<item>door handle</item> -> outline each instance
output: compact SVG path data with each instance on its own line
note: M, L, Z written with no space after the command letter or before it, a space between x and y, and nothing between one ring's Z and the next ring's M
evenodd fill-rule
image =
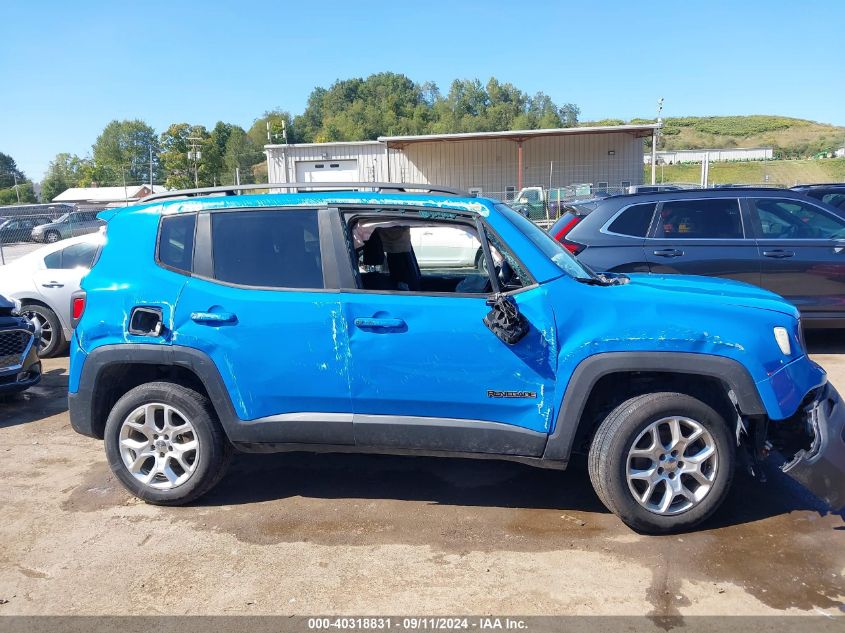
M40 284L43 286L41 287L50 288L60 288L64 287L64 284L54 281L50 281L52 282Z
M665 249L654 250L653 252L655 256L666 257L672 258L681 256L685 253L682 250L673 248L669 248Z
M207 312L191 312L191 320L198 323L219 324L236 322L237 318L235 314L230 312L221 312L217 313Z
M764 256L772 258L788 258L794 256L794 251L781 249L775 249L773 250L764 250L763 253Z
M356 327L363 329L397 329L405 327L406 325L404 320L397 318L379 318L371 317L369 318L356 318L354 322Z

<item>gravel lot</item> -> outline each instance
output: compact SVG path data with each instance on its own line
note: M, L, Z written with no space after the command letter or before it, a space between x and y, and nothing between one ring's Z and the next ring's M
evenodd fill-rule
M692 535L647 538L633 533L600 506L579 464L564 473L488 461L343 455L239 455L221 486L198 504L184 508L151 507L129 497L108 472L101 443L73 433L66 413L67 358L48 361L41 386L0 406L0 615L25 614L529 614L642 614L672 616L699 614L842 613L845 609L845 523L775 470L763 486L740 474L734 492L714 520ZM845 334L818 332L809 336L812 352L841 390L845 389Z

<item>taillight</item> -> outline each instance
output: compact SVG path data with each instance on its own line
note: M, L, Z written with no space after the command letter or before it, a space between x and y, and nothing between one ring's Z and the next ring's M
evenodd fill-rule
M565 239L561 239L560 242L571 254L576 255L583 251L586 247L585 245Z
M86 291L81 290L73 293L71 297L71 327L75 329L84 313L86 305Z
M576 215L571 218L554 236L555 239L563 243L563 239L572 229L576 225L581 221L582 217Z

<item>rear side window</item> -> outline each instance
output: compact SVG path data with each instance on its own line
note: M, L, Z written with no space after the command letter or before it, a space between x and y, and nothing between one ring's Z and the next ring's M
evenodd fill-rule
M742 239L744 235L738 200L734 198L725 199L677 200L663 203L657 228L656 237L676 239Z
M213 269L215 279L241 285L280 288L296 288L311 289L324 288L317 216L316 210L271 210L259 211L219 212L212 214Z
M162 219L158 247L158 260L163 265L184 272L191 272L193 267L193 256L196 219L195 214L169 216Z
M645 237L652 220L656 206L655 203L633 205L624 210L608 227L608 231L613 233L635 237Z

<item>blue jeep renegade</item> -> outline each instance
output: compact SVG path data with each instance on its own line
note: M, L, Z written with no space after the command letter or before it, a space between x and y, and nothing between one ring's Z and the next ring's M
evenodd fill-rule
M427 186L368 183L334 191L232 195L232 188L153 195L138 206L104 212L108 239L71 304L76 330L72 341L69 408L75 430L104 440L110 468L133 494L153 504L182 505L209 491L223 475L232 451L342 451L498 458L563 470L574 453L587 453L590 478L601 501L634 529L655 533L688 529L712 514L727 495L738 459L754 469L773 447L786 457L785 471L838 509L845 503L845 407L821 368L806 356L797 310L775 294L741 283L703 277L597 274L583 266L543 230L502 203Z

